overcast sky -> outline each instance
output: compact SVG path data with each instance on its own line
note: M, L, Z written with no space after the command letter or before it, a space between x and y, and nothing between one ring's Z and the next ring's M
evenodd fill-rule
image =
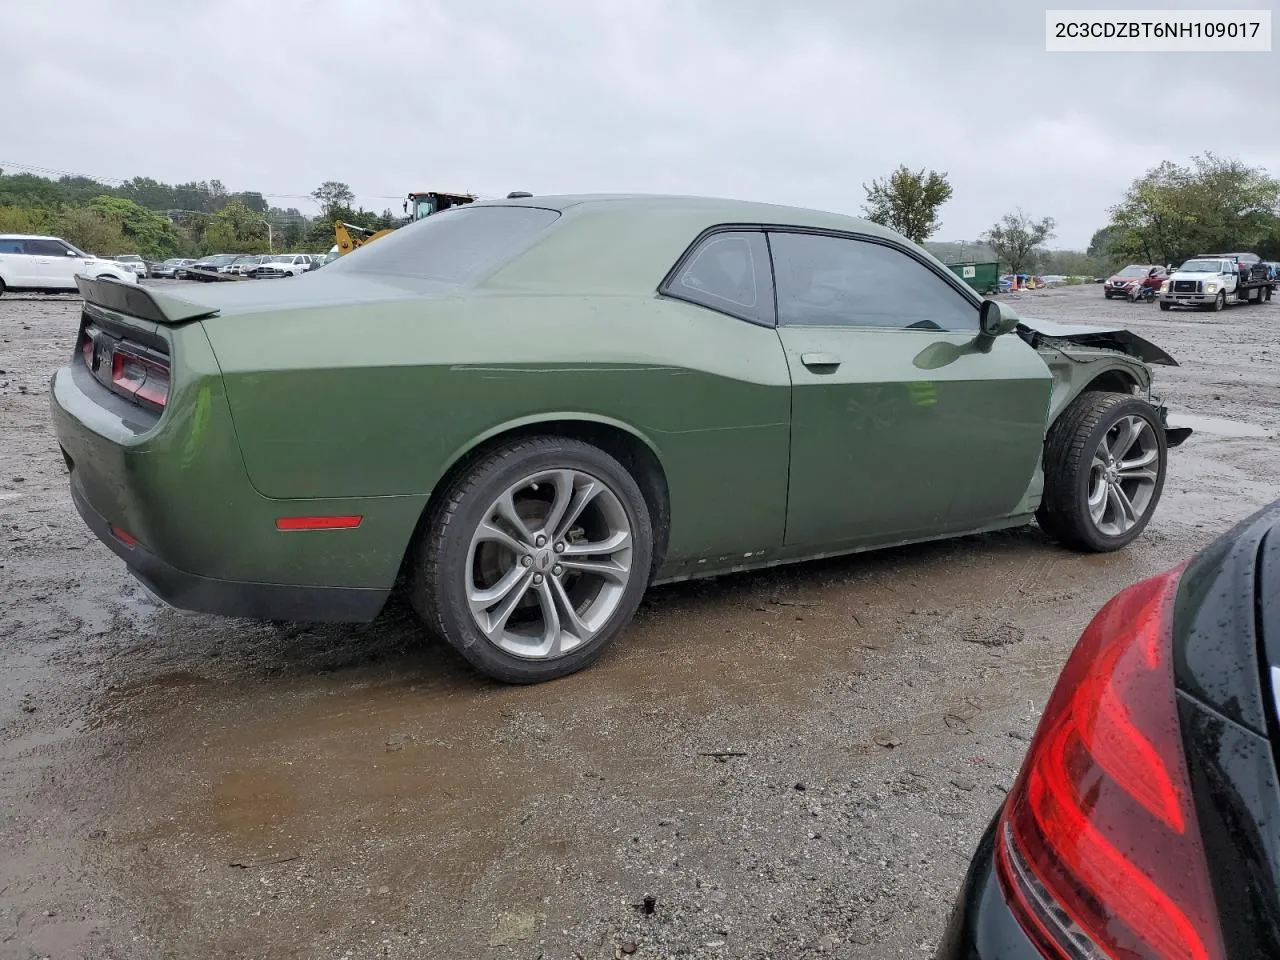
M159 0L8 0L4 18L5 86L0 166L32 165L119 179L141 174L170 182L218 178L230 188L274 194L273 205L315 210L305 195L326 178L347 181L367 208L394 207L410 189L460 190L492 196L519 189L542 193L612 191L693 193L790 203L857 214L865 197L861 185L903 163L946 171L955 190L935 239L971 239L1014 205L1059 222L1055 246L1082 248L1132 179L1158 163L1210 150L1280 171L1279 54L1046 54L1043 5L1017 0L960 3L881 0L498 0L226 0L205 4ZM1163 7L1240 8L1260 3L1164 0Z

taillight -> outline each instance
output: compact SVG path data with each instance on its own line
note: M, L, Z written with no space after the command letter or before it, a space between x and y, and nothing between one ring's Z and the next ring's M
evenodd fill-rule
M85 365L88 369L92 370L93 366L93 358L95 345L93 333L91 328L87 327L82 331L79 349L80 355Z
M123 342L118 342L114 348L110 378L112 389L116 392L135 399L145 405L161 410L166 405L169 386L169 371L167 366L145 356L139 351L135 351Z
M1127 588L1102 608L1079 640L1055 688L998 825L997 869L1005 894L1024 929L1047 956L1064 960L1091 960L1109 957L1131 960L1223 960L1223 950L1180 737L1174 689L1171 630L1172 607L1182 567Z

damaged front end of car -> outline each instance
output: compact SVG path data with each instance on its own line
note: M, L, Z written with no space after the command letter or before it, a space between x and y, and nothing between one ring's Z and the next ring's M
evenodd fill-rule
M1053 374L1054 380L1047 423L1051 425L1073 400L1086 390L1097 389L1134 394L1147 400L1159 414L1168 447L1177 447L1193 433L1191 427L1169 426L1166 406L1160 397L1152 393L1152 365L1178 366L1177 361L1160 347L1122 327L1064 324L1051 321L1019 317L1017 334L1038 352Z

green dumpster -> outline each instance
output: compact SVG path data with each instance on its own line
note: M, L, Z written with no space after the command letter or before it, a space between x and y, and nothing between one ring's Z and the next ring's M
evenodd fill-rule
M947 264L949 268L967 284L981 295L999 291L999 262L976 262L972 261Z

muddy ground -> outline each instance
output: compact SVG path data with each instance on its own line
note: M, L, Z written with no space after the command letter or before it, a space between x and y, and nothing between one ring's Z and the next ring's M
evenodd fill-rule
M1024 295L1019 311L1060 320L1122 320L1182 360L1157 374L1173 409L1209 420L1173 457L1163 501L1147 534L1112 556L1075 556L1047 542L1033 529L652 590L633 629L591 670L545 686L509 689L480 680L446 651L423 642L410 614L397 606L369 627L280 626L182 614L157 606L75 516L48 420L46 380L70 352L80 308L74 299L5 297L0 304L0 956L7 958L538 958L687 957L927 957L934 948L975 842L1009 786L1057 670L1092 612L1118 588L1170 565L1280 493L1280 302L1215 314L1172 314L1103 299L1097 286Z

